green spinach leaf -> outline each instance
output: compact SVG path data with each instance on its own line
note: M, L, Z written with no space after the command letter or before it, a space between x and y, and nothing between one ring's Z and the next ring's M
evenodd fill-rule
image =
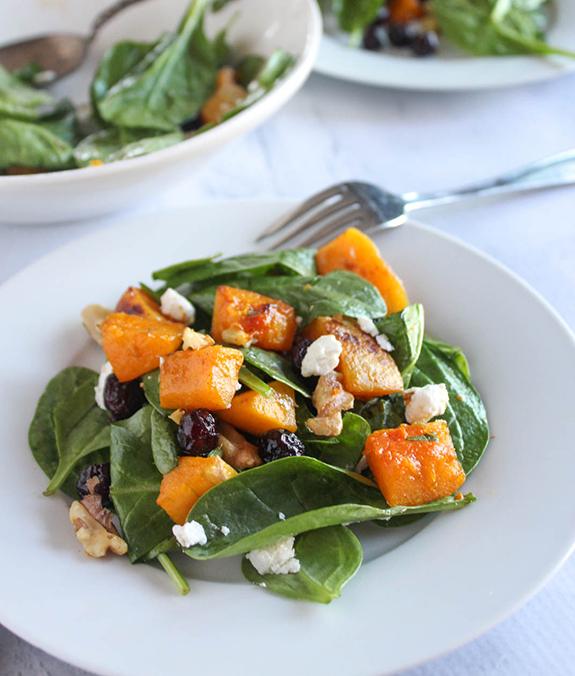
M453 357L453 348L446 349L436 342L425 339L420 356L413 374L412 385L419 387L434 383L445 383L449 394L449 401L446 413L440 417L447 422L456 451L465 473L469 474L478 463L489 441L489 430L485 408L479 395L469 381L467 375L461 371Z
M63 104L67 109L67 104L60 103L45 90L33 88L0 65L0 118L11 118L17 120L34 122L58 115L63 111Z
M171 415L174 411L174 410L162 408L160 403L159 384L159 368L145 374L142 379L143 383L145 396L149 404L157 411L165 417Z
M243 558L242 569L245 577L254 584L267 587L270 591L291 598L322 603L328 603L340 596L343 587L359 569L363 558L361 545L355 536L349 529L342 526L333 526L303 533L295 540L295 554L301 565L300 572L293 574L277 574L260 575L247 558Z
M73 165L73 147L52 130L49 125L35 123L13 119L0 119L0 169L12 167L19 167L40 168L53 170L69 168Z
M167 514L156 502L159 494L162 477L155 465L152 449L152 426L151 419L152 407L146 406L127 420L118 422L111 426L111 485L110 494L120 521L123 536L128 545L128 554L133 563L142 560L147 560L176 547L175 540L172 535L173 522Z
M29 444L34 458L49 479L54 477L60 462L56 433L54 414L55 408L62 403L75 401L76 391L87 383L89 387L94 388L98 379L98 374L89 369L81 367L70 367L63 370L51 379L39 400L34 416L29 429ZM109 461L109 450L105 448L88 454L80 458L60 487L62 491L71 497L77 498L76 485L81 471L90 464Z
M398 427L402 424L406 423L405 414L405 405L401 393L396 393L382 398L375 398L364 404L359 406L358 412L369 424L373 431L384 429L389 429Z
M363 452L367 438L371 433L371 428L368 422L362 417L348 411L343 417L343 429L341 434L335 437L329 437L324 439L317 437L312 441L307 441L305 444L308 451L319 460L327 464L347 470L355 470Z
M281 537L350 522L392 518L399 515L431 512L463 508L475 499L471 494L458 501L451 497L416 507L389 507L378 489L369 482L365 482L344 471L309 457L302 456L281 459L242 473L216 486L201 497L189 513L188 520L194 520L202 525L208 538L204 546L197 545L184 551L194 559L222 558L269 546ZM225 537L221 531L223 525L231 531Z
M151 442L153 459L157 469L162 474L167 474L178 465L178 451L179 449L176 438L177 432L177 425L173 422L154 409L151 413Z
M451 360L454 364L465 376L470 381L470 370L468 362L463 352L459 347L455 347L441 341L439 341L429 336L425 336L425 340L428 347L432 347L441 352L444 357Z
M289 360L276 352L274 352L251 346L250 347L238 348L243 353L245 362L259 369L275 380L287 384L296 391L309 398L311 394L302 379L293 369Z
M391 354L401 372L405 388L409 387L412 373L420 353L424 335L424 310L421 304L413 304L401 311L387 316L376 323L378 330L387 336L394 348Z
M362 35L369 25L376 19L378 11L382 6L386 4L386 0L332 0L331 4L331 8L337 17L342 30L351 34L352 45L359 45Z

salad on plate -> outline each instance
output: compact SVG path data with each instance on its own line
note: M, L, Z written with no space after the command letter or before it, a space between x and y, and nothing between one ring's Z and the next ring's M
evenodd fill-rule
M268 59L254 53L235 59L227 40L227 28L212 38L204 32L204 18L210 0L193 0L176 29L149 43L126 40L115 44L106 51L97 68L90 87L89 115L78 109L68 100L57 100L47 91L38 87L46 73L33 63L17 72L9 72L0 65L0 174L15 175L96 166L142 156L171 146L206 131L238 114L265 96L294 64L294 58L282 49L276 49Z
M350 525L369 521L384 539L388 528L404 527L434 512L458 511L476 501L472 493L464 493L464 482L481 458L490 437L484 405L470 381L469 365L462 351L424 333L424 307L409 301L403 284L366 234L351 228L318 250L300 249L188 260L153 272L153 283L127 288L113 309L89 304L81 315L90 336L102 346L106 359L99 373L77 365L65 368L49 382L38 403L28 434L32 454L49 479L45 494L50 497L60 491L72 499L68 515L74 532L88 556L126 555L133 564L158 560L183 594L190 590L171 553L181 552L198 561L242 555L241 569L248 582L290 598L326 603L334 599L362 564L362 546Z
M476 56L549 55L575 56L572 52L550 45L546 41L546 33L553 14L552 0L319 0L331 32L347 34L350 45L372 51L384 51L390 48L399 48L421 57L437 54L447 44Z

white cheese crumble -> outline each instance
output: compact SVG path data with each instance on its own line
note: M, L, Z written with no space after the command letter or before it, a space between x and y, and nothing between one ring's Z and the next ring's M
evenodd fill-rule
M377 336L379 332L372 319L366 316L361 316L356 318L359 326L362 331L368 334L373 337Z
M176 321L184 323L188 325L193 323L195 319L195 309L191 302L179 293L173 289L169 287L160 298L161 306L161 313Z
M223 526L220 529L222 534L225 536L229 535L230 531L229 527Z
M280 520L284 521L286 519L286 515L282 512L281 511L278 515L279 520Z
M430 421L434 417L444 414L449 400L449 396L445 384L432 384L419 388L412 388L405 391L404 396L406 403L405 413L407 422L411 424L416 423L425 423Z
M315 340L308 348L306 353L302 361L301 372L303 377L308 377L314 375L321 376L326 375L332 371L337 367L342 351L342 346L335 336L331 335L324 335Z
M203 526L199 523L195 521L185 522L184 526L176 525L173 526L172 531L177 540L182 547L187 548L197 545L205 545L207 542L207 538Z
M301 566L299 561L295 556L294 543L296 539L292 536L288 536L265 549L254 550L246 554L246 558L250 561L260 575L275 574L290 574L299 572Z
M388 338L385 334L381 333L376 336L376 341L380 347L384 350L391 353L394 349L394 347L391 343Z
M112 366L109 361L106 361L101 368L99 377L98 382L94 389L95 391L95 401L100 409L107 410L105 405L104 398L104 393L106 382L108 377L113 374Z

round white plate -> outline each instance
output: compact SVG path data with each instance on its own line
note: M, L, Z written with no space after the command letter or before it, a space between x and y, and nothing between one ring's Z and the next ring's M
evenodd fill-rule
M396 50L392 53L377 53L347 47L344 37L325 33L314 68L317 72L337 78L371 85L416 90L443 91L472 90L504 87L545 80L567 73L575 69L575 59L552 57L543 58L531 56L493 57L475 57L444 45L439 55L427 58L418 58L410 55L404 50ZM575 4L570 0L555 0L553 11L553 19L547 38L549 44L575 52Z
M547 581L569 554L575 540L575 495L572 489L575 396L569 376L575 371L575 338L551 308L515 276L486 256L424 226L413 223L375 237L384 255L404 279L411 299L425 303L428 331L466 350L475 383L485 400L494 437L485 456L464 487L477 495L478 501L460 513L440 515L415 532L398 535L366 525L368 560L337 600L327 607L280 598L242 581L237 560L200 564L181 556L192 590L186 598L179 596L162 569L145 565L131 566L125 558L89 559L83 554L71 528L63 497L42 497L47 480L29 453L26 437L35 404L49 378L66 365L81 364L96 367L104 360L97 346L92 347L80 323L79 312L89 301L112 305L128 285L149 279L149 272L170 263L222 251L227 254L253 249L253 236L293 204L282 200L221 203L145 216L92 234L43 258L0 287L3 327L0 337L0 367L4 381L0 394L0 499L2 554L0 561L0 621L18 635L55 656L96 673L117 676L156 676L189 670L204 675L297 676L379 676L429 660L480 635L518 608Z

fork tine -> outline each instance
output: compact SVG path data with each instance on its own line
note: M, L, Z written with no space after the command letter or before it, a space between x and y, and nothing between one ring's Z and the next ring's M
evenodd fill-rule
M342 198L346 187L340 184L330 187L306 200L296 208L286 214L261 233L256 240L258 242L288 227L291 223L300 218L310 211L312 211L318 207L324 202L333 197L340 196Z
M342 199L338 201L334 204L330 204L322 209L309 219L300 218L301 222L292 228L280 239L274 242L273 248L278 248L297 238L300 233L326 221L326 224L330 222L332 218L355 204L353 197L348 197L342 196ZM320 226L315 230L321 230L324 226ZM309 215L314 212L308 212Z

